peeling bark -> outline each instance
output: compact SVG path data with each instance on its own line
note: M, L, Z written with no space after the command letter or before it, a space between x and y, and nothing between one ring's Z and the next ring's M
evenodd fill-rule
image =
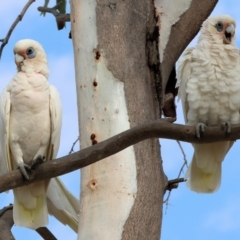
M156 94L156 79L160 80L158 45L158 29L154 15L154 4L150 1L108 1L72 1L72 35L75 50L76 74L78 89L78 100L80 123L80 135L81 147L86 147L136 125L159 118L159 104ZM79 233L79 239L120 239L158 239L162 214L162 200L167 181L162 169L158 140L146 140L139 144L87 168L82 171L81 201ZM91 230L87 227L91 221ZM103 109L107 109L107 117ZM118 198L123 200L117 203ZM110 106L116 106L116 110ZM102 119L106 121L104 126ZM116 158L115 162L110 160ZM119 195L118 191L124 193Z
M132 128L138 124L150 121L159 118L159 104L156 91L156 87L161 86L160 81L159 56L158 49L158 29L156 20L154 14L154 4L150 1L140 1L136 0L130 1L114 1L114 8L109 7L109 1L98 1L97 10L97 19L99 44L106 54L108 66L114 76L124 82L124 86L130 125ZM136 158L137 180L138 190L132 210L124 226L124 231L122 235L122 239L159 239L162 214L162 199L167 181L162 169L159 146L158 140L148 140L134 146ZM158 86L155 85L158 81Z
M98 5L97 1L88 0L90 1L72 1L72 36L74 44L78 99L78 103L80 124L80 136L81 148L85 148L102 141L114 135L130 128L129 117L124 90L124 84L108 67L108 63L109 59L98 35L99 29L96 9ZM124 224L132 208L137 191L136 170L136 159L133 147L129 147L123 151L102 161L85 168L81 172L81 187L79 232L78 239L121 239Z

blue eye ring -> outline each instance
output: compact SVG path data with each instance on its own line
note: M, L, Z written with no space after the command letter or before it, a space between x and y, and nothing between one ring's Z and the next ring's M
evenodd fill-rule
M221 32L223 29L223 23L220 21L219 20L215 26L218 32Z
M29 47L28 49L27 47L26 54L27 55L29 59L35 58L36 57L36 53L34 49L35 48Z

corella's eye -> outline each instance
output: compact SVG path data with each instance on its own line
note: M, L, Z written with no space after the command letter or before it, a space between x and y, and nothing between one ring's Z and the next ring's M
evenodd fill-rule
M35 50L31 47L30 47L26 50L26 54L30 60L31 59L33 58L37 55L36 54Z
M223 23L220 21L218 22L217 23L215 26L218 32L221 32L223 29Z

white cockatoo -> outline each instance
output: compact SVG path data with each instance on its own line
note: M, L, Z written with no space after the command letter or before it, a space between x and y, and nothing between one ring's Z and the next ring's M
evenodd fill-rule
M227 15L211 16L203 23L198 41L197 46L187 49L180 59L177 74L178 81L176 86L179 87L179 98L181 99L185 121L187 125L196 126L196 133L198 138L204 130L204 126L222 125L228 133L231 129L231 124L236 124L240 122L240 54L238 49L235 44L235 32L236 24L233 18ZM215 191L219 188L221 181L221 165L227 153L233 144L233 141L226 141L207 144L192 144L194 148L194 153L192 161L186 174L187 184L191 190L202 193L210 193Z
M0 148L1 152L0 161L0 174L19 168L26 179L28 179L28 174L26 169L30 170L35 161L44 158L48 161L55 158L59 147L62 117L60 97L55 87L48 84L48 77L49 73L46 55L43 48L38 42L29 39L25 39L17 42L14 48L15 61L18 72L3 91L0 100ZM13 219L16 225L34 229L48 225L48 213L54 216L64 224L68 224L74 231L77 231L78 225L78 217L79 201L69 192L58 178L38 182L14 189Z

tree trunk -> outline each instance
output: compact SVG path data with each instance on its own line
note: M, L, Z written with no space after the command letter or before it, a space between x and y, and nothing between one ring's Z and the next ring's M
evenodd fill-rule
M120 1L94 0L71 0L71 11L72 35L74 49L79 116L80 141L82 148L95 144L136 125L159 118L164 102L165 87L168 81L172 82L170 92L175 90L175 74L172 70L177 59L188 42L194 37L202 22L210 13L217 1L203 0L201 5L198 0L184 0L184 4L177 11L163 12L168 11L167 0L156 0L156 9L153 1L145 0L124 0ZM159 142L155 140L146 140L119 153L83 169L81 175L80 218L78 239L101 240L127 239L132 240L159 239L161 226L163 197L167 183L167 178L163 173ZM167 28L162 34L168 33L166 38L159 36L159 26ZM173 45L173 53L169 44L174 38L178 43ZM171 106L175 112L174 97L171 101ZM177 32L174 26L180 26L181 31ZM184 28L188 29L186 37L183 33ZM190 25L188 20L195 23ZM195 12L200 13L197 17Z
M84 148L136 125L159 118L159 107L155 87L155 81L159 76L158 30L154 12L154 4L150 1L120 1L116 3L109 3L109 1L73 0L71 4L72 35L74 47L79 111L81 148ZM159 144L157 140L147 140L91 166L84 168L81 173L81 199L80 210L79 239L159 239L161 221L162 217L162 201L165 187L167 182L162 169Z

